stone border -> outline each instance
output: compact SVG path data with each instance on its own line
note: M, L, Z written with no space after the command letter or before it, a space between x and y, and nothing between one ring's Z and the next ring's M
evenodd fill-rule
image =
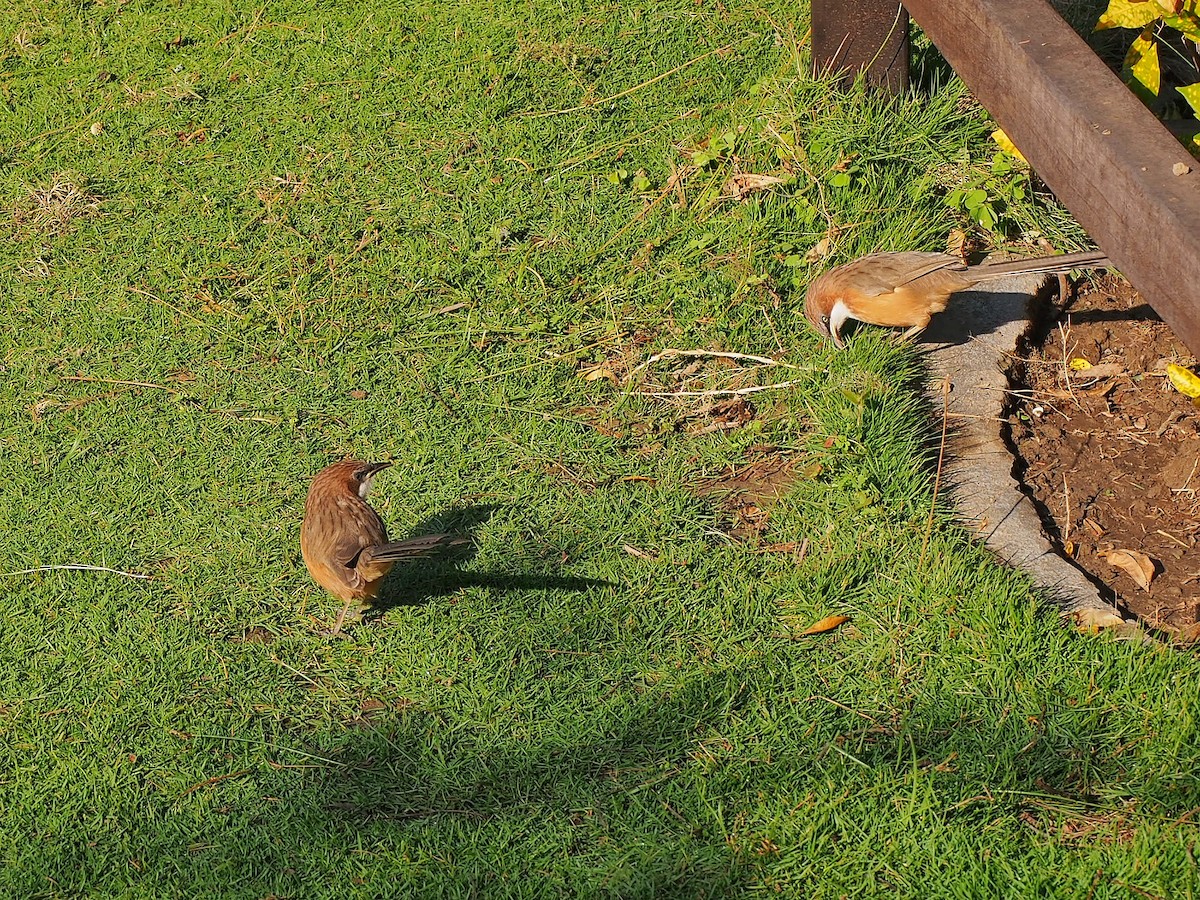
M932 380L928 390L935 417L941 418L944 397L948 433L942 475L963 521L1004 561L1031 574L1049 602L1084 628L1130 627L1117 608L1104 600L1086 574L1052 548L1033 503L1014 478L1014 458L1004 435L1009 362L1030 326L1029 310L1034 296L1045 281L1045 276L1019 276L996 283L996 289L960 293L922 336Z

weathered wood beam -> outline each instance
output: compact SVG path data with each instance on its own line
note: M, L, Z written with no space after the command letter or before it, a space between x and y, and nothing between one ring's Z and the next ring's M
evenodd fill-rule
M864 71L867 83L874 87L882 87L893 93L902 93L907 89L909 81L909 17L899 0L812 0L811 18L813 66L815 73L822 75L840 71L849 79Z
M1193 353L1200 355L1200 173L1200 165L1044 0L904 0L913 17L1066 207Z

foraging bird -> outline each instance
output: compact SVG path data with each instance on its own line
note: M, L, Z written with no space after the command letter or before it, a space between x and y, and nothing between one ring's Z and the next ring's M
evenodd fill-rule
M1112 266L1102 251L1087 252L968 266L959 257L937 252L887 252L868 255L819 275L808 287L805 304L806 316L814 328L840 348L845 347L839 331L848 319L885 326L906 327L905 337L915 336L928 325L932 315L945 309L951 295L987 281L1020 274L1061 274L1077 268L1100 268Z
M448 534L429 535L396 542L389 542L385 525L379 515L366 501L375 475L393 463L370 463L355 459L348 459L326 467L314 477L307 497L301 533L301 548L304 561L316 582L345 603L332 633L338 634L352 604L356 601L364 608L377 596L385 577L395 563L430 557L467 542L463 538Z

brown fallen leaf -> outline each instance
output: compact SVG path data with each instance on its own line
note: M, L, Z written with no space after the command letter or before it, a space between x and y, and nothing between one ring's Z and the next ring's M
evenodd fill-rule
M1144 590L1148 590L1155 573L1155 564L1150 557L1139 551L1123 549L1114 549L1101 554L1109 563L1125 572Z
M849 617L842 615L832 615L821 619L799 633L802 637L824 633L832 630L849 621Z
M754 193L784 183L784 179L777 176L748 173L738 173L730 176L723 188L723 194L742 200Z
M203 127L197 127L189 131L187 129L177 132L176 137L178 141L186 146L195 143L204 143L207 138L207 130Z
M805 263L811 264L820 261L829 255L832 250L833 244L832 238L825 237L821 239L806 252L803 259Z
M587 369L578 373L578 377L589 382L605 379L616 385L618 381L617 377L612 370L603 365L599 365L592 368Z
M651 561L655 561L659 558L650 554L649 554L629 544L624 544L622 548L624 552L637 558Z
M1113 377L1125 374L1125 368L1117 363L1101 363L1082 369L1076 370L1074 377L1085 380L1089 380L1109 377Z

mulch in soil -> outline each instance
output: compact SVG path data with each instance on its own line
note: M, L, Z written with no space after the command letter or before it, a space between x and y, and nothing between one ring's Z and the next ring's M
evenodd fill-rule
M1009 419L1021 479L1040 509L1047 532L1063 552L1108 590L1108 597L1145 624L1189 643L1200 639L1200 417L1200 408L1172 387L1165 374L1168 362L1196 370L1197 360L1128 284L1114 276L1080 286L1080 294L1013 366L1014 401ZM1142 561L1143 575L1154 572L1147 586L1138 585L1136 562Z

